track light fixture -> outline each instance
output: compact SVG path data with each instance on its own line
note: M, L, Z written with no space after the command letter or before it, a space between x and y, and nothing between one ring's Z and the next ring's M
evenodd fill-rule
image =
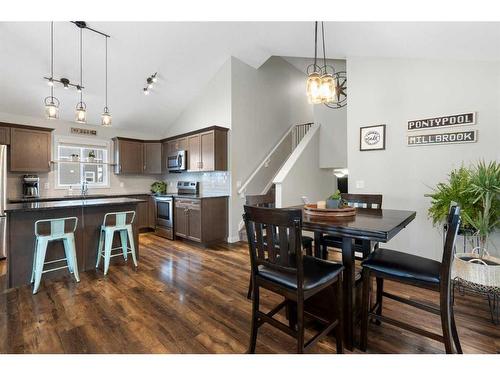
M67 90L74 87L80 95L79 101L76 106L75 113L75 121L82 123L87 123L87 116L86 105L83 99L83 91L85 88L83 84L83 29L87 29L93 32L101 35L105 37L106 41L105 70L105 106L102 115L102 126L111 126L111 115L107 105L107 40L110 36L87 26L86 22L82 21L72 21L80 30L80 82L77 84L71 83L68 78L62 78L58 79L54 78L54 22L51 22L50 26L51 40L51 68L50 77L43 77L50 88L50 96L46 97L44 101L45 107L45 113L47 118L54 119L58 118L59 110L59 100L54 95L54 91L55 83L59 83Z
M146 80L147 85L146 86L143 90L144 95L149 95L150 91L149 91L158 80L157 73L156 71L155 73L148 77Z

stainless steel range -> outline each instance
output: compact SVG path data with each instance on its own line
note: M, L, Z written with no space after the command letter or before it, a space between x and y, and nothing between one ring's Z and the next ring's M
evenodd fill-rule
M173 240L174 238L174 201L175 197L197 197L199 193L199 182L181 181L177 181L177 193L169 195L170 194L156 196L154 197L156 205L156 220L155 233L162 237Z

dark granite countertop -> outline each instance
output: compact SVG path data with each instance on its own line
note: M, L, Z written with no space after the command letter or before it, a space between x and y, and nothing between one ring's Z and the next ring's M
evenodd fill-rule
M164 197L171 197L176 198L197 199L205 199L216 198L229 197L228 195L218 194L200 194L192 195L184 194L170 193L166 193L168 194L155 195L153 196Z
M29 211L50 210L62 208L67 208L91 206L96 206L117 205L135 203L144 202L144 200L132 198L109 197L111 198L87 199L77 199L42 202L10 203L6 205L5 212L9 213L12 212L24 212Z

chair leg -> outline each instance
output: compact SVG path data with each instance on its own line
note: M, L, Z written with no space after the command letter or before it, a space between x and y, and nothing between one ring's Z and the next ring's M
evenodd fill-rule
M69 234L67 239L65 242L65 247L68 246L67 255L68 253L67 258L68 260L71 264L71 270L77 282L80 282L78 267L77 263L76 250L74 235L72 232L71 234Z
M368 330L368 326L369 310L370 306L369 302L370 298L370 271L365 268L362 272L362 308L361 327L360 348L362 351L366 351L367 347Z
M248 353L253 354L255 353L257 336L258 328L258 319L257 314L259 310L259 286L253 286L252 301L252 310L251 329L250 342L249 346Z
M128 253L127 255L128 249L128 241L127 237L128 237L127 231L123 230L121 230L120 233L120 237L122 249L122 253L125 261L126 263L128 259Z
M328 259L328 246L325 244L324 243L321 247L322 251L321 250L321 255L322 259Z
M342 278L340 275L337 284L336 290L337 298L337 314L338 324L336 328L336 350L337 354L344 354L343 345L343 289Z
M136 256L135 248L135 244L133 235L133 231L131 226L128 226L127 231L128 235L128 239L130 244L132 259L135 267L137 268L138 266Z
M45 258L48 243L48 239L42 238L37 241L36 259L34 283L33 290L33 294L37 293L39 288L43 271Z
M249 301L252 297L252 287L253 289L252 282L252 277L250 274L249 287L248 285L247 299L249 299Z
M111 251L113 242L113 238L114 232L106 229L105 233L104 254L104 275L107 275L109 268L111 255Z
M33 261L32 270L31 280L30 283L33 283L35 279L36 262L37 256L38 239L35 240L35 245Z
M310 245L305 248L306 252L306 255L311 256L313 255L313 247L312 242Z
M451 325L452 335L455 346L456 352L459 354L463 354L458 334L456 327L455 319L454 315L453 306L450 307L451 315Z
M378 305L376 312L376 314L381 316L382 315L383 303L383 295L384 279L382 278L377 277L376 280L376 302ZM377 319L375 319L375 324L376 324L380 326L381 325L381 321Z
M440 305L441 319L443 335L445 350L447 354L453 354L452 345L452 338L451 317L450 298L449 291L440 291Z
M300 354L304 353L304 301L303 296L299 296L297 299L297 353Z
M104 233L102 229L100 231L100 235L98 245L98 251L96 264L96 268L98 268L102 257L102 255L104 244Z

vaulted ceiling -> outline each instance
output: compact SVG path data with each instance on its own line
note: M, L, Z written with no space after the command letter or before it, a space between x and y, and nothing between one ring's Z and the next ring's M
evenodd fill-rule
M109 103L113 116L114 126L125 129L163 132L201 91L204 86L226 60L232 55L257 68L272 55L303 57L313 57L313 22L144 22L88 22L89 26L111 35L109 43ZM329 22L325 24L328 58L345 59L360 57L489 60L500 61L500 23L361 23ZM43 99L50 90L42 78L49 73L50 22L2 22L0 28L0 111L31 116L43 116ZM104 102L104 39L98 35L84 31L84 99L88 105L89 123L99 124ZM79 28L68 22L56 22L55 27L55 76L68 78L77 83L79 76L78 53ZM61 118L71 121L78 98L76 92L57 87L55 95L61 100ZM160 79L150 96L144 96L142 92L146 77L157 71Z

